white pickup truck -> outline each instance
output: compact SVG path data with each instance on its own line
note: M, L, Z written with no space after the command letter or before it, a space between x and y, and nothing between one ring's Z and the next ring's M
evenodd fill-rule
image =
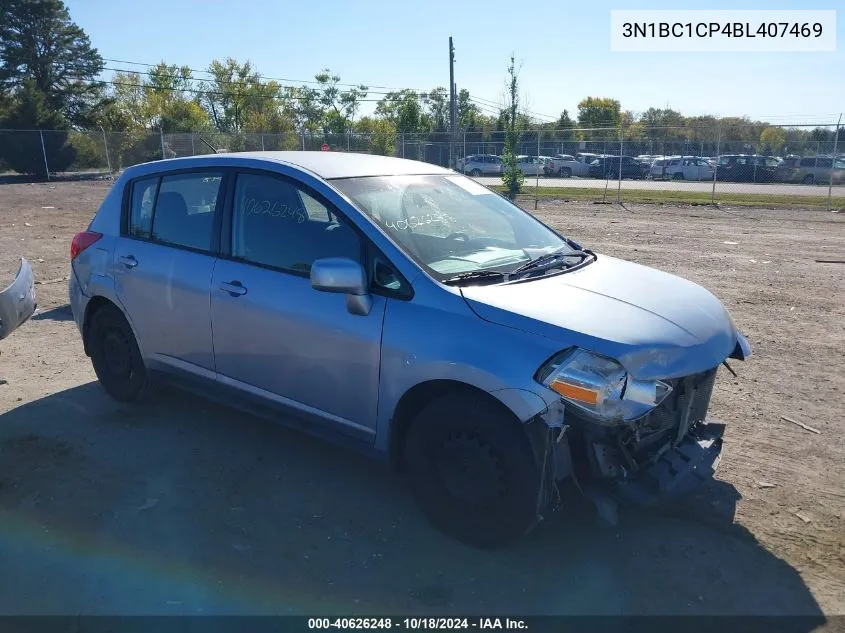
M557 154L551 161L547 161L546 170L546 175L567 178L574 176L585 177L589 175L589 164L601 156L600 154L586 153L579 153L575 155Z

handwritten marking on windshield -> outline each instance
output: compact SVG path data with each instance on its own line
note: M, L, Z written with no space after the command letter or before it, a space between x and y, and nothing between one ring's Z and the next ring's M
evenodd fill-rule
M455 218L446 214L436 212L434 213L429 213L418 216L414 215L407 218L394 221L386 221L385 224L388 228L396 230L404 230L411 229L430 224L447 224L455 222Z

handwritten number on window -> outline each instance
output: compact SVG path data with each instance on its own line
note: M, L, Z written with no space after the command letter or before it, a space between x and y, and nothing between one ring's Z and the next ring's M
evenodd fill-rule
M288 206L280 201L272 201L267 199L261 200L254 198L247 198L243 207L245 215L255 214L258 215L268 215L272 217L287 218L295 219L297 223L301 223L307 220L307 215L304 209L300 208L292 208Z

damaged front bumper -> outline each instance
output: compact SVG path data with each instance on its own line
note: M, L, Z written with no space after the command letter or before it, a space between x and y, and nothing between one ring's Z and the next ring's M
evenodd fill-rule
M567 423L572 425L573 457L582 461L575 469L576 476L587 479L585 485L623 501L649 506L656 505L686 494L713 477L721 457L724 425L707 420L706 416L717 373L715 369L672 381L673 391L667 399L647 415L633 422L615 427L602 427L567 411Z
M34 284L34 277L32 269L28 261L22 257L18 272L13 282L5 289L0 292L0 340L5 338L31 317L37 306Z

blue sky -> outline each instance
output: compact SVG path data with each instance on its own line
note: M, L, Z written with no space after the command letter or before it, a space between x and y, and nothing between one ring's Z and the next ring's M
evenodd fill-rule
M521 82L529 111L555 118L565 107L574 115L579 100L587 95L619 98L623 108L639 112L650 106L673 108L687 114L744 115L780 123L833 121L845 107L845 10L837 13L837 52L831 53L614 53L610 51L610 9L678 9L677 1L619 2L589 1L515 2L519 12L513 16L508 2L493 0L470 2L431 0L408 2L377 0L298 2L283 0L146 0L142 3L126 0L66 0L72 19L84 28L103 57L151 64L163 60L203 70L213 58L250 59L264 76L306 81L327 66L346 82L397 88L429 89L437 85L448 86L448 36L454 36L456 51L456 83L477 97L498 103L502 97L507 60L513 50L521 67ZM682 8L733 9L844 9L840 2L727 2L714 0L704 5L685 4ZM126 64L107 62L108 67L129 68Z

